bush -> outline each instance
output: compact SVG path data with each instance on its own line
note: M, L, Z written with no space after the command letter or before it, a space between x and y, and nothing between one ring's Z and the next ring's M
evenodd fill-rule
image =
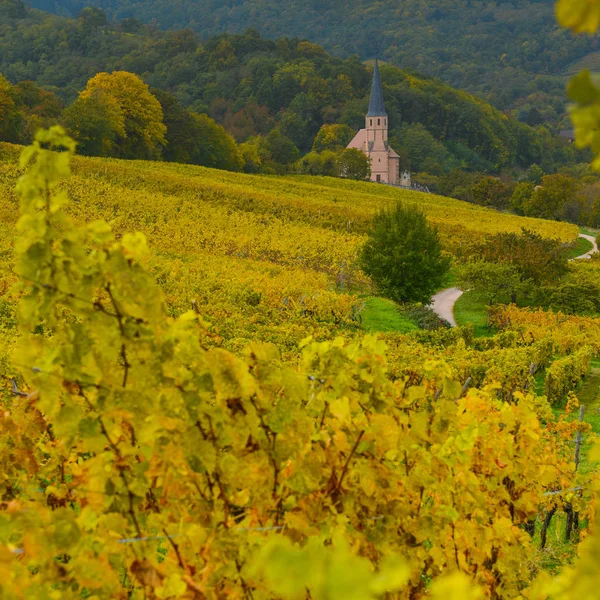
M416 207L398 203L393 209L380 211L374 218L368 238L360 254L359 263L364 273L370 276L380 294L396 302L418 302L428 304L432 295L443 283L450 266L450 259L443 255L441 245L436 228L429 225L423 212Z

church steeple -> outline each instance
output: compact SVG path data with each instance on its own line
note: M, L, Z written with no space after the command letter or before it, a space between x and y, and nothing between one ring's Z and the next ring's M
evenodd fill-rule
M385 110L383 95L383 90L379 72L378 59L376 58L375 60L369 107L367 117L387 117L387 114Z

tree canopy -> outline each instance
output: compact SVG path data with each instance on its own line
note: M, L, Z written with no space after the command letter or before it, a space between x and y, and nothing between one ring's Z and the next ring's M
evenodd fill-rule
M361 252L359 261L362 269L372 280L381 295L397 302L415 302L429 303L432 295L441 285L450 267L450 259L443 254L441 245L436 228L428 224L425 214L416 206L397 203L394 208L379 212L373 220L369 236Z

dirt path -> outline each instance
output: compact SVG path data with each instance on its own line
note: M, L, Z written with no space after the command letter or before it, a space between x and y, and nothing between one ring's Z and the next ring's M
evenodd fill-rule
M455 303L463 293L459 288L453 287L441 291L432 297L431 309L441 318L449 322L452 327L456 327L453 311Z
M454 316L454 306L458 299L462 296L463 292L458 288L455 287L442 290L432 297L431 308L441 319L444 319L450 323L453 328L457 326ZM592 250L571 260L590 259L591 255L599 251L597 246L596 239L592 236L584 234L579 234L579 237L583 238L589 241L593 244Z
M579 234L579 237L587 240L592 243L593 247L590 251L573 259L573 260L586 259L590 259L592 254L599 252L597 244L596 237L584 234Z

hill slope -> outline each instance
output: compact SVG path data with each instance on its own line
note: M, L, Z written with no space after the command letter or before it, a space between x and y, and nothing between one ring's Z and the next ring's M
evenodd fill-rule
M89 12L75 21L24 8L17 12L4 0L0 0L0 72L13 82L30 79L47 88L54 89L67 103L73 100L89 78L101 71L125 70L139 74L151 86L171 92L185 105L200 113L205 112L220 122L241 141L252 135L263 134L276 127L303 152L310 150L315 136L323 123L343 123L355 130L363 126L370 84L370 70L355 57L343 60L329 55L319 46L298 40L282 39L275 41L263 39L251 32L245 35L213 37L201 44L191 31L162 32L151 27L109 26L100 15ZM432 79L418 77L387 64L382 72L391 127L390 143L404 158L409 157L411 169L437 174L458 168L489 172L515 166L526 167L536 161L549 173L573 159L573 148L502 114L483 101Z
M525 104L529 95L542 91L545 100L562 98L563 87L562 71L567 64L581 57L597 46L597 38L575 37L557 28L553 10L554 0L514 0L510 2L483 2L435 0L428 2L421 0L380 0L376 2L363 0L308 2L292 2L288 0L231 0L224 2L209 0L185 0L175 3L163 0L30 0L32 6L74 16L83 6L100 6L113 19L135 17L165 29L188 27L206 37L221 32L239 32L250 26L269 37L301 36L323 45L332 52L344 56L356 53L363 58L371 58L379 49L383 57L397 65L441 78L450 84L480 94L501 109Z
M107 220L118 234L143 231L155 253L149 263L165 291L172 313L188 311L194 298L209 321L215 325L215 333L229 345L238 349L255 336L291 349L307 334L329 336L332 329L352 325L358 299L347 291L366 292L370 285L354 264L368 221L376 210L398 199L418 204L439 228L446 249L453 253L465 252L469 245L491 232L520 230L525 227L567 242L577 237L577 228L570 224L512 216L456 200L369 183L349 182L332 178L253 176L183 165L82 158L74 160L74 175L65 187L73 201L73 213L79 222L102 218ZM13 189L18 175L16 146L0 145L0 240L0 257L5 269L10 255L18 210ZM9 288L7 273L3 284L0 276L0 294Z

